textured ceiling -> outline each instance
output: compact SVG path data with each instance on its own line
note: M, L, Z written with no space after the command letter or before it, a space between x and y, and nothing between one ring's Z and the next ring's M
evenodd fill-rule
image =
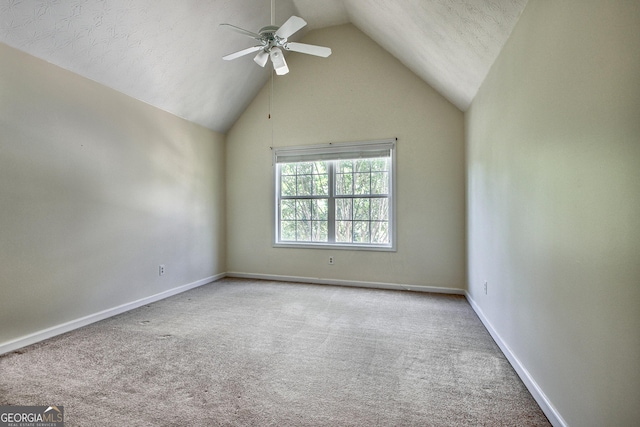
M226 132L268 79L270 72L254 64L250 57L224 62L221 56L253 45L250 39L219 26L220 23L231 23L254 32L270 22L270 0L0 0L0 41L157 107L217 131ZM351 22L393 55L462 110L467 108L526 5L524 0L276 0L276 24L282 24L291 14L301 16L309 23L308 30Z

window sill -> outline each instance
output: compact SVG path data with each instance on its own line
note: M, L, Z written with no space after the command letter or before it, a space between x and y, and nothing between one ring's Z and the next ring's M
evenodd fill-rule
M366 251L391 252L397 252L396 248L392 246L380 246L366 245L348 244L312 243L314 244L306 243L296 243L293 242L289 243L274 243L273 248L285 248L308 249L320 249L343 250Z

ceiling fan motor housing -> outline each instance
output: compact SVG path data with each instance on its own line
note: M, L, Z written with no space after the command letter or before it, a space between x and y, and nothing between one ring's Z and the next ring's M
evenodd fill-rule
M286 39L283 39L275 35L276 31L281 27L271 25L263 27L259 30L259 34L260 34L262 38L262 42L265 47L265 51L269 51L273 47L281 45L286 42Z

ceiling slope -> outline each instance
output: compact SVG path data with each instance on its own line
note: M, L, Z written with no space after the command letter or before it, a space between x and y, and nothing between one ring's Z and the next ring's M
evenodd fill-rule
M226 54L251 46L250 39L219 26L220 23L230 23L255 32L270 22L270 0L42 0L36 1L0 0L0 41L4 43L174 114L225 134L270 76L269 70L258 67L249 58L227 61L220 59ZM526 0L403 0L276 0L276 24L280 24L293 14L303 17L309 23L308 30L351 22L446 97L461 110L466 110L526 5Z

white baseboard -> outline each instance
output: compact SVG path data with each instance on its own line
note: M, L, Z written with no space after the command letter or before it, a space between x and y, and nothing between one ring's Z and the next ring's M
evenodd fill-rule
M525 385L554 427L567 427L566 423L530 374L520 361L511 350L507 344L500 336L486 317L480 308L467 292L465 295L469 303L501 350Z
M147 297L128 303L92 314L24 336L14 340L0 344L0 355L4 354L53 337L82 327L131 310L169 297L215 281L225 277L224 273L212 276L181 286Z
M279 281L304 283L356 287L397 290L402 290L422 292L439 293L461 295L465 295L465 291L462 289L441 287L414 285L401 284L377 282L372 282L345 280L290 276L233 272L228 272L226 277Z

